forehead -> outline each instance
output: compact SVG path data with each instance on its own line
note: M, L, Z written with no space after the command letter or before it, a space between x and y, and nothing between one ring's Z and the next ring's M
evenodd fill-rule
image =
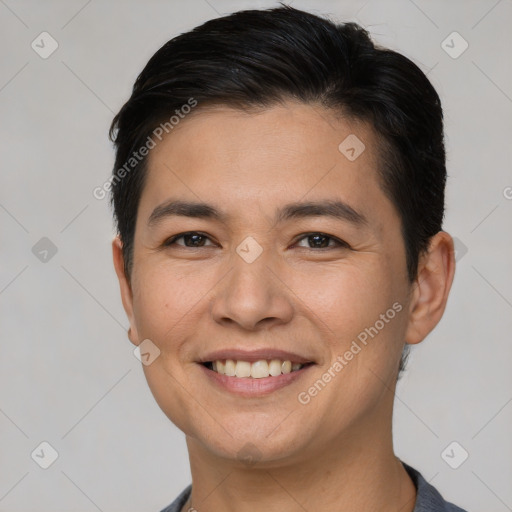
M145 188L140 203L148 221L154 208L165 203L170 198L185 197L196 202L208 202L228 220L234 211L240 217L247 216L246 220L262 208L272 214L277 211L276 205L329 199L341 201L374 223L382 219L383 209L392 207L380 188L377 173L377 139L371 127L362 122L344 119L339 115L320 106L289 102L259 111L245 112L225 107L216 107L204 110L198 109L179 123L149 154Z

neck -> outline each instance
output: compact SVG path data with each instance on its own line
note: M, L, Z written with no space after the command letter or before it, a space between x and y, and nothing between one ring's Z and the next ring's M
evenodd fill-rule
M348 434L329 443L323 443L324 449L305 450L301 460L258 463L252 466L245 466L240 462L215 456L194 438L187 437L193 485L191 499L186 505L185 511L192 507L200 512L211 512L221 510L228 512L247 512L257 510L288 512L299 510L335 510L341 512L358 512L369 510L412 512L416 496L416 490L404 467L394 454L392 448L391 425L388 430L379 428L373 423L367 421L367 429L357 426L355 434ZM389 432L385 439L376 433Z

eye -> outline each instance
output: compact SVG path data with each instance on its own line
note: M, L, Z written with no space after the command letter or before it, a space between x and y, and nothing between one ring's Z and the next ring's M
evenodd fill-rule
M168 246L176 245L193 248L203 247L205 246L204 242L207 240L210 240L210 238L204 234L199 232L192 231L175 235L164 242L163 246L167 247ZM175 242L183 238L184 244L178 244Z
M190 248L196 248L214 246L213 242L206 246L206 242L211 240L208 236L200 232L192 231L175 235L166 240L163 244L164 247L175 245ZM332 249L338 247L350 248L350 246L345 242L332 236L318 232L308 233L299 238L298 242L306 241L310 245L314 246L305 248L322 249ZM306 247L298 243L295 244L300 247ZM183 243L177 243L177 241L183 239ZM334 241L334 245L330 243Z
M313 248L322 249L331 249L337 247L341 247L350 248L350 246L345 242L329 235L322 233L308 233L300 238L299 242L306 239L307 243L312 243ZM336 245L329 245L329 241L333 241Z

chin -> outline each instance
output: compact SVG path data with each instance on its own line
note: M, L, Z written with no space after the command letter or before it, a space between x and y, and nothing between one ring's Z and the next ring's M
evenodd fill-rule
M304 438L304 426L286 423L291 419L284 416L285 420L283 424L287 428L280 428L279 422L261 421L248 421L246 426L236 424L236 428L225 429L209 417L208 421L203 418L197 418L197 423L192 424L190 418L187 426L183 429L188 437L193 439L193 443L199 443L203 449L215 456L233 462L239 462L242 467L275 467L281 465L286 461L290 463L299 458L303 458L303 447L308 444L308 440ZM229 425L228 421L223 425Z

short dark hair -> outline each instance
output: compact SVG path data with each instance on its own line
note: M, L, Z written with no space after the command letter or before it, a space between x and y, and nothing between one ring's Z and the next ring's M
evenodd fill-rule
M354 22L337 24L327 19L287 6L264 10L246 10L209 21L168 41L151 58L136 80L131 96L113 120L110 131L116 150L111 199L118 231L122 241L126 276L131 277L134 233L138 207L147 169L147 157L141 158L120 180L118 172L158 126L193 98L199 108L211 105L220 105L246 110L267 108L290 99L309 104L319 104L348 118L367 122L375 131L378 141L378 177L383 191L395 207L401 219L401 230L406 251L407 274L411 283L416 279L419 256L428 250L430 238L442 229L446 175L442 108L438 94L422 70L404 55L374 44L366 30Z

